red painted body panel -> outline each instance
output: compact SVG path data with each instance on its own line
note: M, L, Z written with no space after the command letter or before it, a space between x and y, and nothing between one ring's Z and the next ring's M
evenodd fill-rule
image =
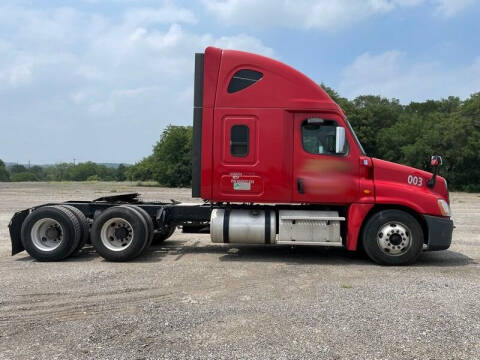
M360 157L359 149L355 146L353 136L348 130L346 133L346 140L349 144L350 150L346 156L339 156L312 154L304 150L302 142L301 126L305 119L313 117L332 120L336 121L339 126L345 127L344 118L342 114L330 112L312 112L310 113L296 113L294 123L294 142L293 181L292 185L293 189L293 202L304 203L341 204L346 205L358 201L359 193L359 162L356 160ZM303 193L299 192L297 186L298 179L302 181L304 189Z
M378 159L373 159L375 186L375 202L378 204L392 204L405 206L420 214L438 216L442 216L436 201L441 198L448 200L448 192L443 178L438 175L435 187L432 189L427 186L427 181L432 177L431 173L414 168ZM417 184L409 183L409 176L415 177L422 180L417 180Z
M280 108L293 110L298 109L335 109L340 112L342 111L337 105L320 86L303 74L291 67L275 60L262 56L239 51L223 50L220 68L215 107L220 108ZM230 80L235 72L245 68L260 71L264 75L260 81L244 90L233 93L228 93L227 88Z
M258 203L271 202L291 202L291 140L292 115L280 109L246 109L238 108L234 109L216 108L214 116L215 120L213 142L213 166L212 200L220 202L254 202ZM250 124L250 142L249 153L247 157L231 157L230 152L230 128L236 124ZM234 192L234 185L250 181L250 188L244 187L240 190Z
M368 213L372 208L375 204L360 204L356 203L351 205L348 210L347 215L347 236L346 249L353 251L357 249L358 238L361 227L365 218Z

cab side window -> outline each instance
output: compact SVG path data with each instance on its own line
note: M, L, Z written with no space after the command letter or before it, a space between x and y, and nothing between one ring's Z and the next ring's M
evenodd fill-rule
M336 152L336 129L338 125L335 121L317 118L309 118L302 122L302 129L301 129L303 149L307 152L312 154L337 155L345 155L348 151L348 144L346 141L343 150L339 153Z
M258 81L263 77L263 73L253 70L247 69L243 69L236 72L233 76L230 81L227 89L228 93L234 93L244 89L254 84Z

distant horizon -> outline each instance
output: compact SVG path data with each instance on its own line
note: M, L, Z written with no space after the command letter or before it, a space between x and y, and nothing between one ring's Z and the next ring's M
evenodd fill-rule
M53 163L45 163L41 164L37 163L27 163L6 161L6 160L0 158L5 164L8 167L14 165L21 165L26 167L31 166L29 167L37 166L44 167L53 166L64 163L69 164L73 164L73 161L69 162L68 161L64 161ZM131 166L135 164L122 162L121 163L111 162L98 162L90 160L86 160L84 161L75 161L75 164L85 163L88 162L92 162L99 165L104 165L108 167L113 167L115 168L121 165L124 165Z

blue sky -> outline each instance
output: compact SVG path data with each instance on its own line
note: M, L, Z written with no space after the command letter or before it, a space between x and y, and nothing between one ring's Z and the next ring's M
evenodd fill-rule
M164 127L170 123L184 125L191 123L193 87L193 55L209 45L251 51L274 57L302 71L316 81L326 83L348 99L364 93L400 99L402 103L442 98L452 95L464 98L480 90L480 0L202 0L197 2L181 0L121 0L13 1L5 0L0 3L0 159L14 162L51 163L76 161L119 162L133 163L148 155Z

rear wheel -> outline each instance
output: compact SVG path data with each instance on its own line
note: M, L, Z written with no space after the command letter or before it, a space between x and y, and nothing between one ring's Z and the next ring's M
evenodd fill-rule
M22 225L21 236L22 244L30 256L40 261L56 261L61 260L69 256L79 245L81 236L81 228L76 216L69 210L60 206L45 206L35 210L29 214Z
M139 206L135 205L128 204L130 205L123 205L130 208L131 208L135 210L143 217L146 222L148 229L148 240L144 248L141 252L142 252L151 245L153 238L154 233L154 229L153 222L151 216L147 213L148 212Z
M419 223L413 216L406 212L392 209L393 210L384 210L377 213L368 220L363 230L363 245L366 253L375 263L386 265L403 265L412 263L416 261L422 252L424 239L422 229Z
M60 206L69 210L74 214L79 222L80 226L80 241L78 245L74 250L71 255L75 255L76 254L81 250L88 240L89 238L90 229L89 224L87 218L80 210L73 206L69 205L60 205Z
M92 244L98 253L107 260L116 261L127 261L139 256L149 241L148 226L142 215L136 210L126 206L117 206L109 208L101 213L94 221L91 231L91 238Z

